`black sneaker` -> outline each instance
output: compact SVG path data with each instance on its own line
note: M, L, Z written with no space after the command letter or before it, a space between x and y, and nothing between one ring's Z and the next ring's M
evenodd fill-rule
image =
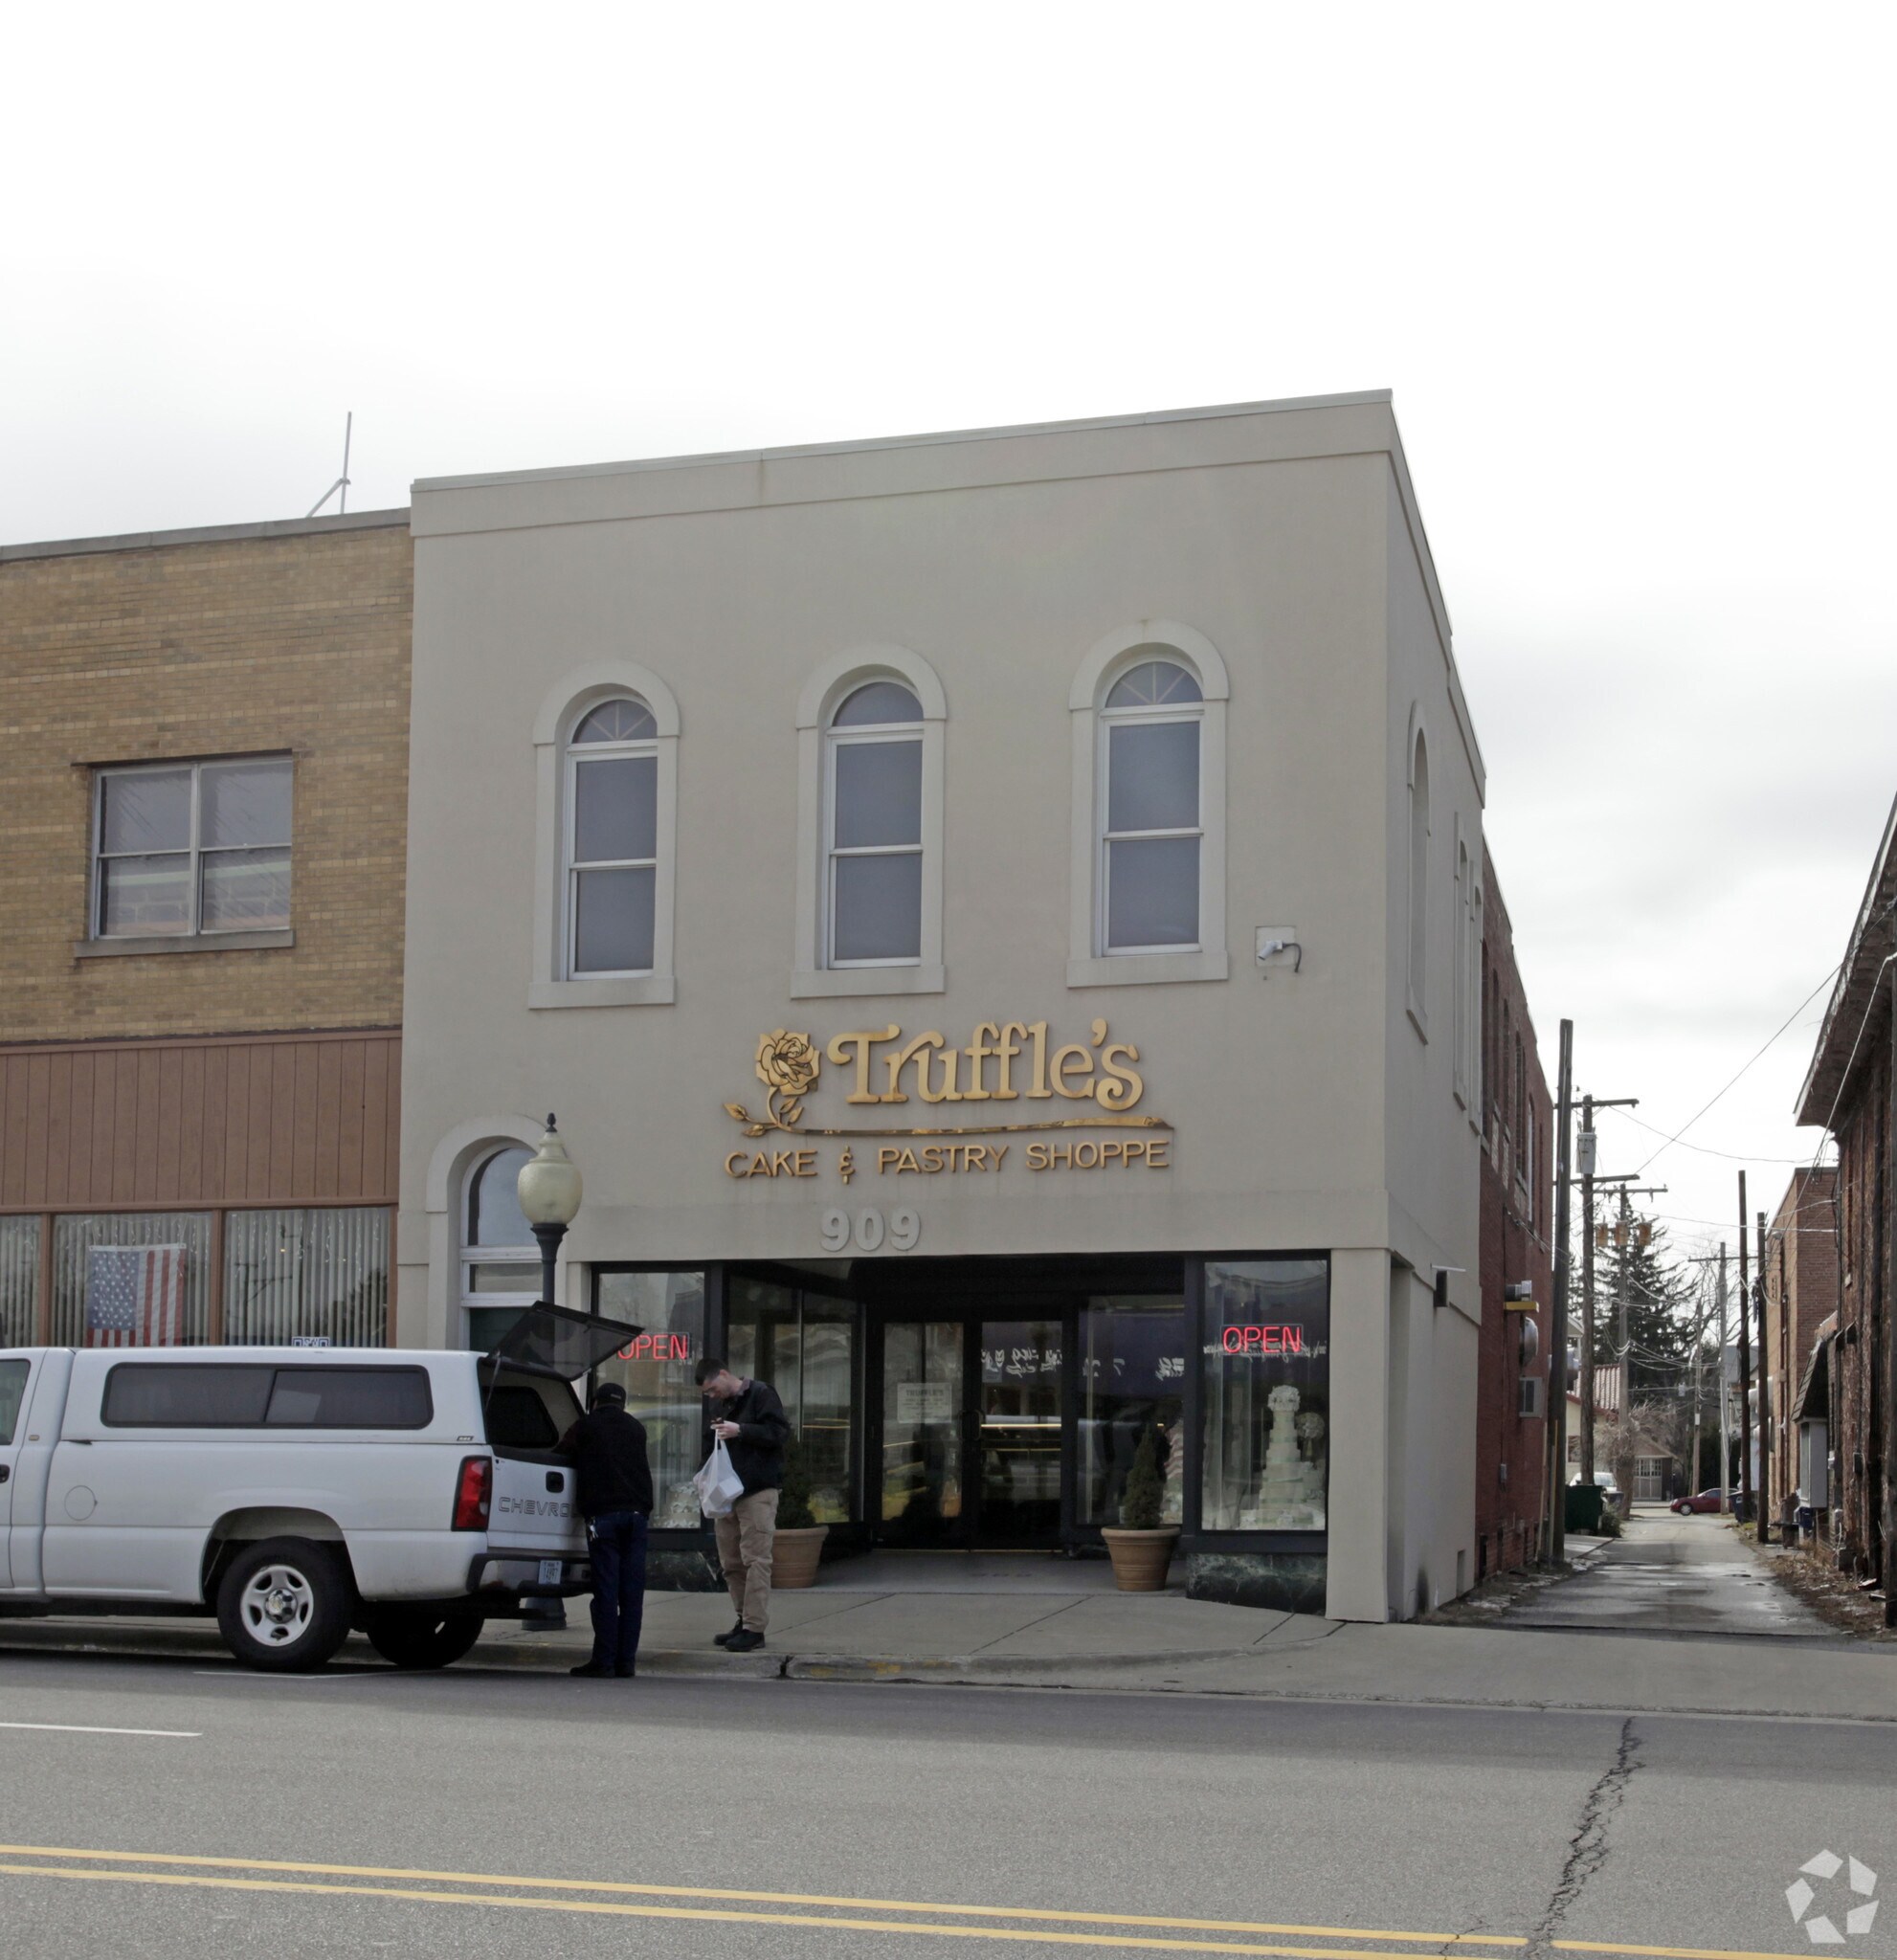
M620 1666L614 1670L615 1678L623 1680L636 1678L636 1668L632 1666Z
M727 1652L735 1654L754 1651L765 1645L765 1635L761 1632L742 1628L724 1642Z
M615 1670L611 1666L590 1661L581 1665L569 1669L569 1674L577 1678L595 1679L613 1678Z
M740 1618L726 1633L714 1637L714 1643L722 1647L729 1647L745 1631L744 1624Z

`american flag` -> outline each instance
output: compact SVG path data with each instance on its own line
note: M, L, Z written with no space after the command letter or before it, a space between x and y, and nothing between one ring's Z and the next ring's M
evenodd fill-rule
M85 1310L85 1345L89 1348L125 1348L182 1343L185 1244L135 1246L94 1246L88 1249Z

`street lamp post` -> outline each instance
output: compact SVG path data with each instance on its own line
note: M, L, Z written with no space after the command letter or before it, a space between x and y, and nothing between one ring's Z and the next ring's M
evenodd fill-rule
M549 1113L536 1154L522 1168L517 1184L519 1204L540 1248L542 1262L542 1303L554 1304L556 1260L559 1246L580 1205L584 1182L557 1132L554 1114Z

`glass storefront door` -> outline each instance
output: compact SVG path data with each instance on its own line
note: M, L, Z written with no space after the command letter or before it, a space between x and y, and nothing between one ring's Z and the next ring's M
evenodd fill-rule
M975 1329L979 1339L979 1506L976 1527L978 1543L999 1547L1054 1546L1060 1535L1062 1325L1057 1320L982 1321Z
M881 1491L879 1537L885 1544L908 1547L948 1547L968 1543L964 1501L965 1333L961 1323L890 1321L883 1329Z
M1061 1325L1057 1319L997 1321L889 1321L883 1326L882 1493L878 1538L890 1546L952 1548L1054 1546L1059 1542L1061 1507Z

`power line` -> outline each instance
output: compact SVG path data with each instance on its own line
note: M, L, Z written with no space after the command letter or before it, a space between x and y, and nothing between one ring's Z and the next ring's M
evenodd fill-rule
M1685 1132L1709 1111L1790 1027L1803 1010L1841 971L1841 961L1820 980L1768 1039L1714 1096L1639 1167L1636 1175L1643 1174L1650 1164L1668 1147L1679 1142Z
M1801 1155L1795 1157L1768 1157L1751 1153L1734 1153L1688 1143L1681 1143L1682 1147L1736 1162L1757 1164L1804 1165L1809 1161ZM1655 1125L1622 1112L1623 1119L1658 1136L1665 1137L1666 1133ZM1680 1143L1680 1137L1674 1137L1669 1142Z

